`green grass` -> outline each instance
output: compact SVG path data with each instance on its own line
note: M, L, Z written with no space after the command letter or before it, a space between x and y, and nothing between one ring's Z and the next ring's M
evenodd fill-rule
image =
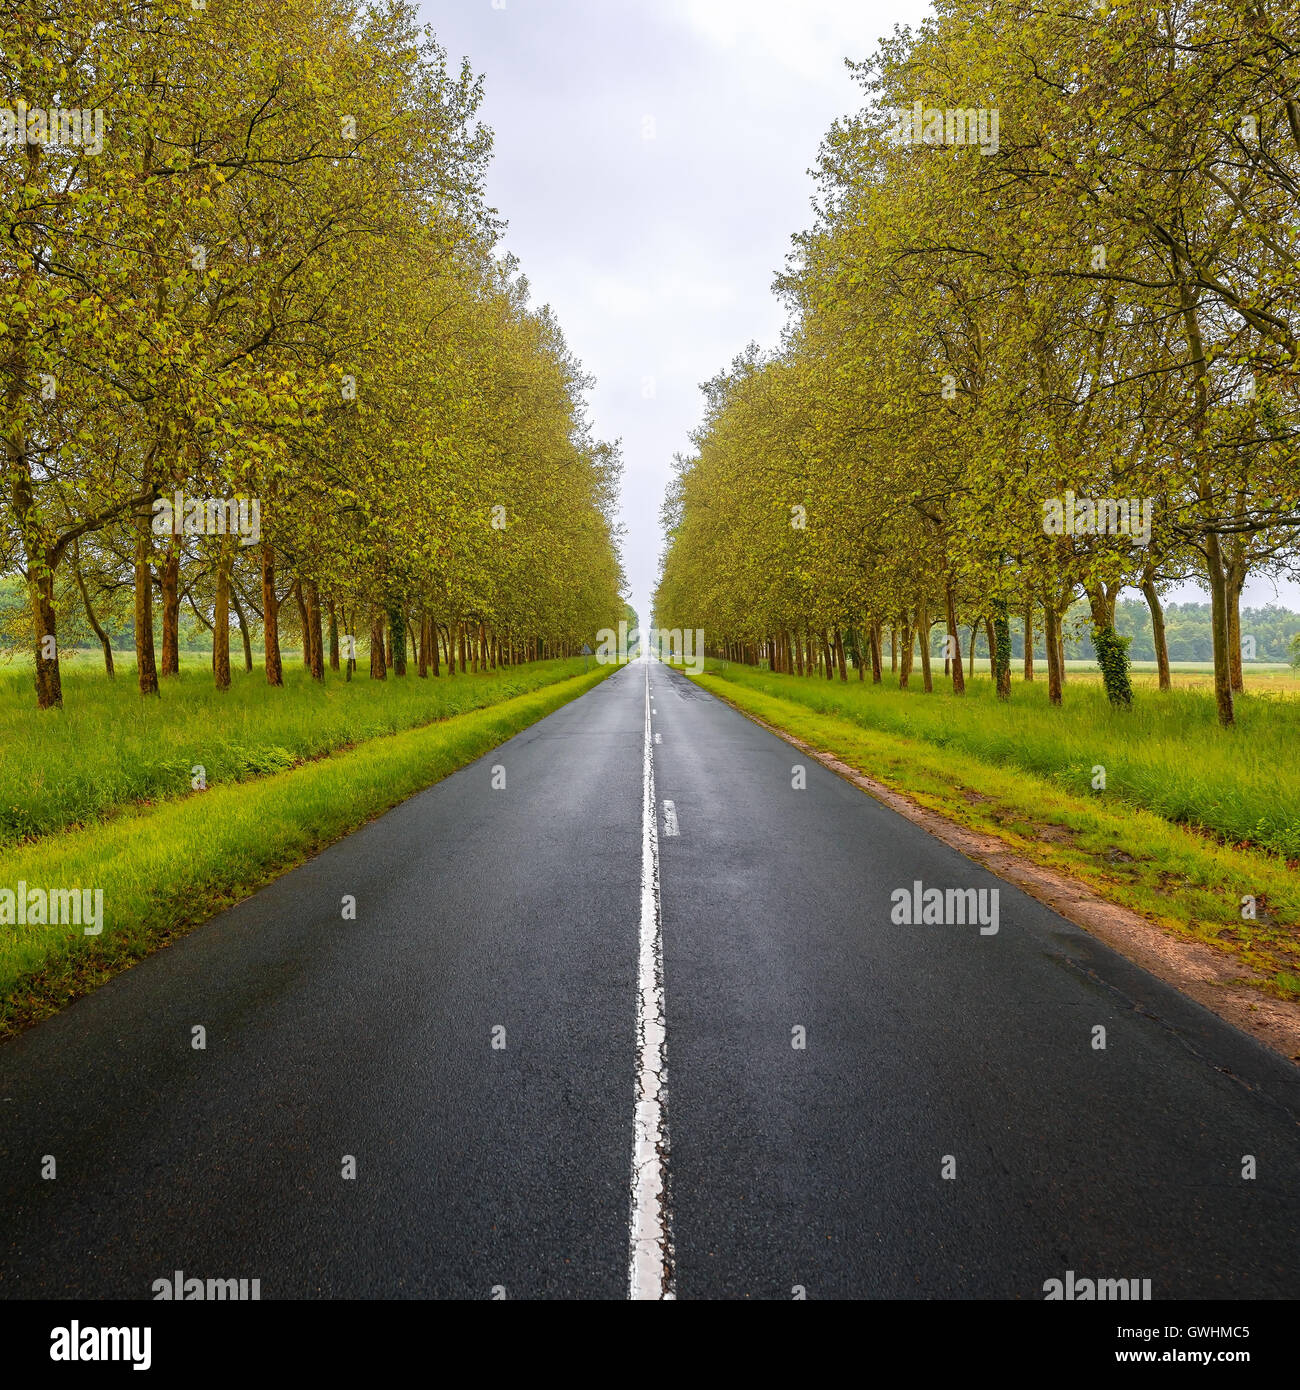
M1224 731L1218 726L1213 701L1200 685L1180 685L1162 694L1148 678L1137 676L1133 708L1121 712L1108 705L1098 679L1068 678L1061 708L1050 706L1044 679L1027 684L1015 677L1010 701L998 701L990 679L976 676L961 699L936 675L934 693L923 694L919 668L908 691L886 684L778 675L730 663L709 662L707 669L727 683L762 692L865 727L965 754L993 766L1029 772L1072 794L1125 804L1233 844L1251 845L1292 861L1300 857L1300 699L1261 680L1237 698L1238 727ZM1094 767L1105 768L1105 792L1093 791Z
M0 926L0 1036L49 1013L406 798L480 756L605 678L615 666L592 666L591 672L556 681L554 669L547 686L443 721L372 739L360 747L249 783L231 783L155 807L129 807L109 821L50 836L0 853L0 886L99 887L104 893L104 931L99 937L86 937L78 926ZM486 676L477 689L501 691L504 683Z
M944 743L925 737L930 730L922 715L912 737L867 720L819 710L816 705L834 695L829 683L763 675L733 666L696 678L705 688L748 713L803 740L952 821L996 838L1018 855L1085 882L1101 895L1136 911L1175 935L1199 940L1235 958L1256 973L1252 987L1281 998L1300 998L1300 877L1274 854L1218 842L1110 794L1067 790L1059 780L1024 770L1015 757L996 760L965 749L957 736ZM954 712L955 697L877 690L882 706L910 699L949 710L952 723L964 732L997 718L995 696L984 691L995 713L980 713L978 688L971 704ZM1022 728L1035 739L1060 727L1049 707L1026 701ZM838 691L846 709L873 698L867 691ZM1247 894L1256 898L1259 913L1253 921L1241 918L1241 899ZM1099 722L1111 717L1104 705L1092 716Z
M232 672L232 689L221 695L213 687L208 656L191 654L179 677L164 681L160 699L140 699L132 664L108 681L96 652L63 664L64 710L37 711L29 672L13 669L0 673L0 849L74 826L100 822L127 806L190 796L194 766L202 765L208 788L279 772L359 742L447 718L531 691L583 670L582 658L529 664L476 675L420 679L414 674L377 683L361 669L350 683L328 671L324 685L312 682L299 662L285 658L285 687L267 688L262 670Z

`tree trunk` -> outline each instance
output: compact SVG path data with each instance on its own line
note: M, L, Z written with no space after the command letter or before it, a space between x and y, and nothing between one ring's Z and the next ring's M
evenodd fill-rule
M917 630L921 656L924 693L933 693L933 684L930 645L931 628L927 600L922 600L917 606L916 614Z
M47 568L44 572L29 579L28 586L35 640L35 685L39 709L62 708L61 673L56 630L56 615L53 601L54 591L54 574Z
M1034 678L1034 641L1033 608L1032 600L1026 602L1024 612L1024 636L1023 677L1026 682L1032 682Z
M1211 530L1204 536L1207 573L1211 590L1215 696L1218 721L1223 728L1235 724L1235 716L1229 650L1228 598L1224 558L1219 534ZM1208 376L1209 370L1199 319L1198 291L1193 290L1186 277L1179 275L1180 304L1195 389L1195 410L1192 420L1193 433L1198 450L1203 439L1209 404ZM1213 501L1211 481L1202 464L1197 481L1197 495L1202 504Z
M846 660L842 630L837 628L835 632L835 653L840 679L843 682L847 681L847 673Z
M150 565L151 549L151 513L143 510L137 518L135 546L134 595L134 617L138 683L141 695L159 695L159 686L155 655L153 624L152 582Z
M1212 599L1212 627L1216 709L1220 726L1229 727L1235 723L1235 715L1230 654L1230 629L1228 588L1220 541L1218 534L1210 533L1206 539L1207 567Z
M965 679L960 648L960 639L955 606L955 597L952 583L948 581L945 592L948 645L952 657L951 672L954 695L965 695Z
M235 612L241 635L246 672L251 672L253 668L253 663L250 630L235 587L231 583L230 590L230 600Z
M384 621L382 613L376 612L372 617L370 644L370 679L387 680L387 669L384 646Z
M311 664L310 641L310 628L301 579L295 578L292 592L299 612L302 646L303 663L305 668L310 671Z
M1113 619L1115 597L1119 590L1109 594L1104 585L1096 585L1087 589L1092 619L1092 638L1107 697L1113 705L1128 706L1133 702L1128 658L1124 643L1115 630Z
M1048 680L1049 702L1054 705L1061 705L1062 699L1061 662L1057 615L1051 596L1046 596L1044 603L1044 633L1048 667Z
M902 646L899 665L899 688L904 689L908 688L913 659L913 633L908 619L905 615L900 624L900 635Z
M871 625L870 634L871 640L872 684L882 684L882 668L883 664L881 647L882 637L882 624L878 621L874 621Z
M115 678L114 660L110 639L99 623L91 605L81 569L79 552L74 555L74 571L87 619L101 646L105 664L106 675L110 678Z
M322 614L318 587L314 581L304 581L301 586L307 624L307 641L309 657L308 666L313 679L319 682L324 682L324 662Z
M338 610L335 598L331 596L328 603L330 652L329 659L330 669L336 672L340 670L340 650L338 616Z
M990 623L991 655L998 699L1010 699L1011 687L1011 653L1010 630L1007 602L999 598L993 602L994 616Z
M392 658L391 663L395 676L404 678L407 673L407 639L404 606L400 603L394 603L389 610L389 627L391 635Z
M179 576L180 542L174 535L167 547L161 573L162 631L161 677L179 676Z
M231 558L223 538L217 558L216 584L213 625L213 666L215 687L219 691L227 691L231 683L229 652L230 584L230 568Z
M276 687L283 686L282 662L279 639L279 602L276 589L274 552L269 542L263 542L261 549L261 568L264 634L264 666L267 684Z
M1158 670L1159 690L1168 692L1171 688L1171 678L1163 607L1154 580L1147 579L1142 582L1142 591L1147 602L1152 622L1153 643Z

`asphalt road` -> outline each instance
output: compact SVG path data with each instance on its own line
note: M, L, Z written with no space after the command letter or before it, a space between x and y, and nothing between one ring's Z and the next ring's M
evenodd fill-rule
M662 956L661 1178L666 1290L680 1298L1038 1298L1053 1277L1150 1279L1153 1298L1293 1298L1300 1289L1300 1084L1291 1066L832 774L762 730L663 666L636 664L0 1050L0 1297L148 1297L160 1277L259 1278L262 1298L627 1298L635 1114L646 1058L638 1018L649 929ZM999 890L998 926L894 923L893 892L927 887ZM656 833L643 823L648 679Z

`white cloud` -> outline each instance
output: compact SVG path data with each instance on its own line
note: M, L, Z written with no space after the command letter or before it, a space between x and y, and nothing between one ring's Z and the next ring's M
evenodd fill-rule
M697 384L723 370L751 339L775 347L784 315L769 286L789 251L791 234L808 225L813 185L806 172L831 121L859 105L861 98L843 65L844 56L865 57L896 23L915 24L928 10L928 0L511 0L504 11L479 0L450 4L424 0L425 15L454 56L465 52L486 76L485 118L497 134L488 195L511 222L506 244L519 255L537 301L552 304L571 348L598 381L590 401L598 434L623 440L625 562L637 606L647 611L662 542L657 517L674 452L687 450L704 405ZM646 139L645 115L654 117L653 138Z
M602 313L624 318L635 317L675 318L683 311L715 311L734 305L739 300L736 284L689 277L678 274L661 274L635 281L614 275L587 276L588 294L591 304ZM581 274L581 268L575 265L575 274Z
M792 70L802 78L816 81L836 71L844 57L863 58L875 48L877 40L897 23L914 24L931 9L925 0L672 0L676 18L713 43L729 49L749 49Z

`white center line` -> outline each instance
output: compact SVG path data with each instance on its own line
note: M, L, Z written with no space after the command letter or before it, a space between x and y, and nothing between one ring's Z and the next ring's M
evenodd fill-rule
M643 854L637 1004L638 1071L637 1076L630 1223L629 1297L634 1300L674 1299L671 1247L668 1240L664 1165L667 1159L665 1041L657 822L650 716L649 662L646 667L643 769Z

